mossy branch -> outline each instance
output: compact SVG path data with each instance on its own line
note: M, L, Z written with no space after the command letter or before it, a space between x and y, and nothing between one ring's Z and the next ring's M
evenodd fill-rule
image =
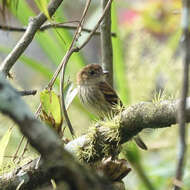
M156 103L146 102L142 102L132 106L127 107L127 108L114 118L99 122L90 127L89 126L89 131L86 135L82 136L67 144L65 148L72 153L78 156L80 160L87 162L92 162L100 160L104 157L110 155L116 155L120 150L120 145L128 141L139 133L144 129L149 128L154 128L152 129L170 127L177 122L176 117L179 100L168 100ZM190 98L187 98L187 105L186 110L187 118L187 122L190 122Z

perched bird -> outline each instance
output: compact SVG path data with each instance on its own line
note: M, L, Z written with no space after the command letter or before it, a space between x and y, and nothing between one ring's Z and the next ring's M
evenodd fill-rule
M103 70L101 66L97 64L90 64L86 66L82 69L82 70L78 72L77 77L78 93L81 101L90 111L94 113L100 118L102 118L107 115L112 114L117 114L119 110L115 109L116 105L120 104L122 107L122 103L117 94L111 86L106 82L105 77L105 75L109 72ZM147 147L138 135L134 139L138 146L145 150L148 148Z

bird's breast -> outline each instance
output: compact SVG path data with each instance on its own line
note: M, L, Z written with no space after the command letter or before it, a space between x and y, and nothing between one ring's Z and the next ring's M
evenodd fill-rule
M103 94L101 92L96 86L87 86L83 85L85 86L79 86L78 91L80 100L87 108L91 112L99 116L103 114L104 114L108 113L110 109L111 109L109 104L106 101Z

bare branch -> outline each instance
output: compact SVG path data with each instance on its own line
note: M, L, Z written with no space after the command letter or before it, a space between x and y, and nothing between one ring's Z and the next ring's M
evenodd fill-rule
M183 70L182 91L180 103L179 108L178 118L179 122L179 134L180 142L178 160L176 174L176 179L177 181L181 181L183 176L185 163L186 151L187 147L186 142L186 138L187 134L186 129L186 120L187 120L185 111L186 105L186 98L188 93L188 89L189 83L188 85L189 77L189 73L190 53L189 51L190 47L190 38L189 27L190 7L190 2L187 0L183 0L183 8L182 12L183 16L182 19L183 39L184 47L183 51L184 55L184 59L183 63L184 65ZM182 188L176 185L174 186L174 190L178 190Z
M76 30L78 26L76 25L71 25L64 23L50 23L42 25L39 29L39 31L43 32L43 31L53 28L61 28L71 30ZM25 32L27 28L25 27L17 27L4 25L0 25L0 29L5 31L16 32ZM83 28L82 31L83 32L89 33L93 30L87 28ZM116 33L112 32L111 35L113 37L117 37ZM93 34L94 35L100 35L100 32L98 31ZM76 20L75 22L77 22Z
M79 37L82 30L84 21L91 2L91 0L87 0L86 3L85 7L80 20L74 36L70 46L69 49L64 57L63 62L60 64L63 65L61 74L60 85L60 91L61 107L62 113L63 113L65 118L70 131L73 136L74 136L74 131L72 125L68 116L68 114L65 106L64 95L64 77L67 64L68 61L70 57L74 51L73 47L75 42L77 41L78 37Z
M105 15L109 9L113 0L109 0L107 3L103 12L97 23L92 30L87 38L83 43L83 45L82 43L79 47L75 48L77 53L79 51L90 41L90 40L92 37L94 33L95 31L96 33L96 31L100 25Z
M106 7L105 8L100 18L97 23L94 27L90 33L88 37L83 43L82 45L81 43L81 46L73 48L72 53L77 52L78 52L89 42L93 35L96 31L100 24L103 18L106 13L106 12L111 4L113 0L109 0ZM65 55L55 72L52 78L48 84L46 88L49 89L51 89L54 84L56 79L60 72L64 63Z
M12 159L13 163L16 159L17 157L18 159L18 153L21 146L24 140L24 136L23 135L17 147Z
M22 91L18 91L21 96L27 96L32 95L36 95L37 91L38 90L26 90Z
M49 83L47 87L47 89L51 89L56 79L62 68L65 63L66 65L69 59L72 54L72 53L80 51L89 41L92 37L94 33L96 31L100 24L108 9L111 6L112 0L109 0L106 7L105 8L102 15L95 26L91 32L88 37L80 47L73 47L75 40L76 37L78 33L78 31L76 31L75 36L74 36L69 49L66 53L65 55L54 74L53 77ZM60 89L63 89L63 86L64 82L63 77L60 86L61 84ZM83 14L81 20L83 20L85 16L85 14ZM62 106L64 112L64 104L62 101ZM62 72L62 76L63 76L64 72L64 69ZM39 106L39 110L40 108L42 106ZM63 92L62 90L61 93ZM87 8L86 10L88 10ZM62 100L62 98L60 99ZM71 126L70 127L71 129Z
M113 85L113 51L112 47L111 30L111 6L110 6L103 20L102 19L101 28L101 47L102 65L104 70L109 71L109 74L106 79L107 79L107 81L112 87ZM107 3L107 0L101 0L102 2L102 8L104 9Z
M73 52L72 49L71 50L67 52L65 56L64 55L63 63L61 63L61 65L63 64L61 75L60 82L60 96L61 106L62 114L63 114L69 128L71 134L74 138L74 130L71 123L69 118L68 115L65 105L64 96L64 79L66 66L69 59Z
M33 39L36 33L42 24L47 20L46 16L42 13L41 13L32 19L30 21L28 25L27 29L24 34L18 42L17 44L4 60L1 65L0 70L2 72L7 76L10 70L20 56L25 50L29 45ZM55 12L62 2L64 0L51 0L50 4L49 2L48 11L50 16L52 16Z

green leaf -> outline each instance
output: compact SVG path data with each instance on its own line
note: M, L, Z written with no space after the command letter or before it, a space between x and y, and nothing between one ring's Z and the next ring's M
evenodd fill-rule
M1 167L3 163L3 159L5 154L5 151L9 142L11 136L12 130L14 128L9 128L3 136L0 141L0 149L1 147L0 156L0 167Z
M52 127L58 132L60 132L62 123L61 108L59 98L59 96L53 91L52 91L45 90L40 93L40 99L42 106L42 110L41 119L47 123L45 124L47 124Z

